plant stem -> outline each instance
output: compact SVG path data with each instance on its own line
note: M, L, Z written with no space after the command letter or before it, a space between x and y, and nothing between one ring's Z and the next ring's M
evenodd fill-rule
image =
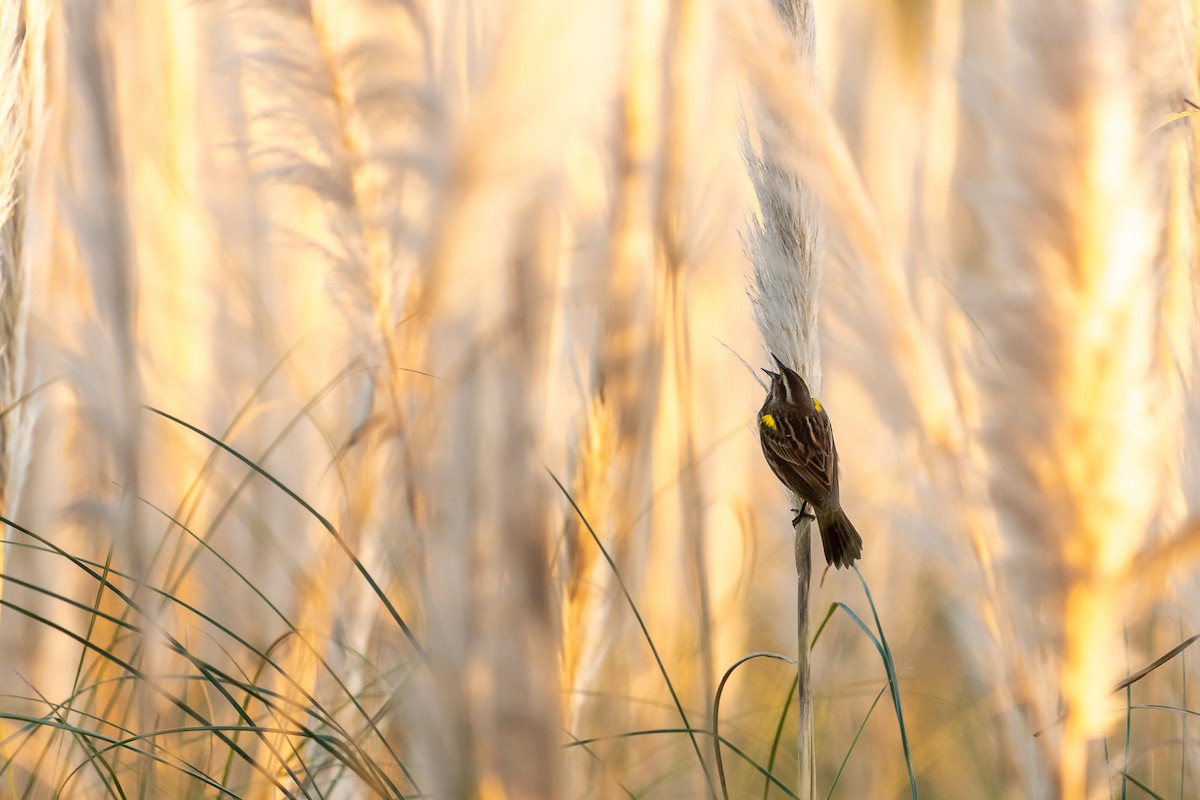
M797 673L798 775L797 794L802 798L812 798L816 796L814 754L811 675L810 664L810 637L809 594L811 583L812 561L811 553L812 521L802 517L794 526L797 576Z

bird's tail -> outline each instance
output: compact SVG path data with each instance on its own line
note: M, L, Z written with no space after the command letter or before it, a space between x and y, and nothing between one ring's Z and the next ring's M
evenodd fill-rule
M839 507L831 516L819 518L818 522L827 563L838 568L849 568L855 560L861 557L862 547L862 539L844 512Z

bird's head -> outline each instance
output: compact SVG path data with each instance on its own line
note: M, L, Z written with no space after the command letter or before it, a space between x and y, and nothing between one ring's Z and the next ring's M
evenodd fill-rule
M802 413L813 413L819 409L805 382L797 372L788 367L776 356L772 354L779 371L762 370L772 379L765 407L779 407L797 409Z

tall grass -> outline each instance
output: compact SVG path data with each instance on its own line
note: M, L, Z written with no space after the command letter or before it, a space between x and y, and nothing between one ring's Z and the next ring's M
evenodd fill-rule
M0 131L0 338L5 343L0 355L0 507L9 508L9 498L20 496L20 482L29 453L27 438L31 413L22 399L28 388L26 381L26 330L28 313L27 294L29 268L25 246L29 178L36 153L32 145L33 134L30 117L34 104L35 85L38 81L36 69L26 59L30 26L35 30L42 22L37 15L27 23L22 6L13 4L0 13L0 47L4 47L3 78L0 82L0 118L4 121ZM0 554L0 569L4 563Z
M754 268L750 291L757 323L767 352L800 372L813 392L821 393L821 368L818 328L819 297L824 263L824 232L819 203L811 187L800 182L776 151L776 144L769 139L755 146L747 144L747 162L760 209L750 224L749 244ZM814 522L802 517L794 523L797 620L797 716L800 770L798 783L802 796L813 797L816 792L814 764L813 690L809 656L810 628L810 595L813 570L812 545ZM811 2L777 2L775 6L794 45L801 79L815 85L815 15ZM762 127L780 124L764 109ZM801 509L802 499L792 496L793 506Z
M1088 797L1143 785L1159 796L1189 797L1198 781L1190 650L1112 693L1119 680L1195 635L1196 279L1196 19L1188 7L1105 3L936 4L407 0L25 1L0 4L0 509L7 524L0 576L0 796L569 797L830 796ZM854 609L860 584L845 571L811 574L811 537L785 530L789 503L761 458L752 419L764 392L753 373L771 351L803 367L832 416L842 462L842 501L866 540L862 565L876 624L833 613L813 645L806 609ZM798 721L789 668L763 651L805 663Z

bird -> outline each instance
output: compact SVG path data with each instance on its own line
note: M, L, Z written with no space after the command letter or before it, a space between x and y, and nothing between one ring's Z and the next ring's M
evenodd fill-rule
M862 539L842 508L839 493L839 465L831 421L820 401L813 397L802 377L772 353L778 372L762 369L771 379L768 395L758 415L760 441L765 458L777 478L803 501L802 509L793 520L793 526L806 514L805 508L810 506L820 532L827 564L839 568L849 568L862 554Z

